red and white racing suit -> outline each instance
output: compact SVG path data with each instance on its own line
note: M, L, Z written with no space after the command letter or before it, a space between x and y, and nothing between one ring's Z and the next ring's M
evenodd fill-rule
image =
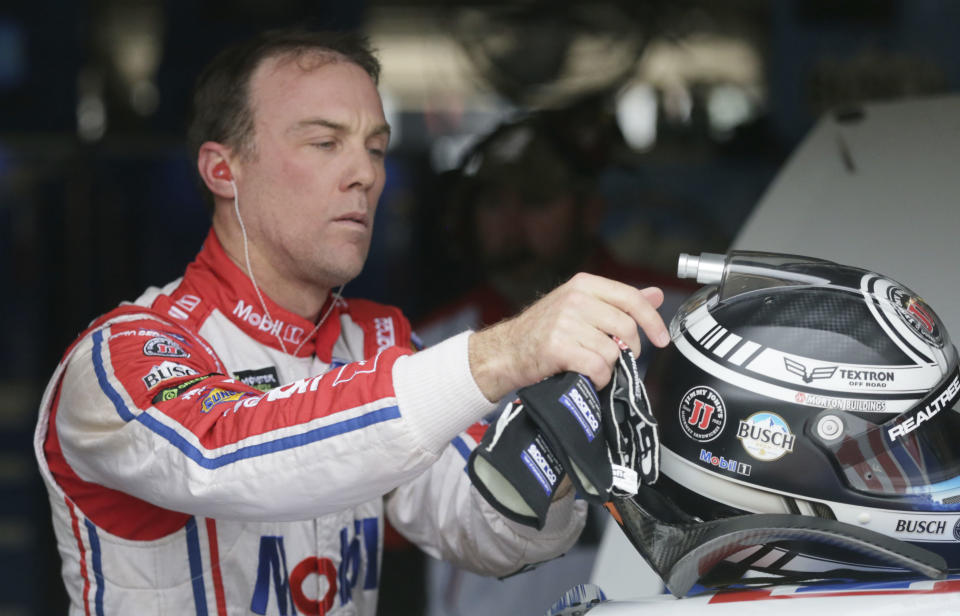
M265 298L266 315L247 276L230 260L213 232L182 278L96 320L69 349L45 392L34 445L51 501L54 527L73 615L86 614L376 614L385 513L400 532L430 554L478 572L502 575L561 553L573 543L584 522L585 506L569 495L553 504L543 532L513 524L495 512L471 485L463 466L484 428L470 425L493 408L476 387L468 367L466 334L413 354L409 323L398 309L362 300L338 300L314 337L308 335L315 325Z

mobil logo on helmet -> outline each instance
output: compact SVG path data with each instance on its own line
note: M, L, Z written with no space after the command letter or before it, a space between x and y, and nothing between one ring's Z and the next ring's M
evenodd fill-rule
M253 614L268 614L268 605L275 602L277 613L283 616L310 615L322 616L330 611L338 600L341 607L352 603L354 589L373 590L378 587L378 572L379 524L377 516L357 520L340 530L339 565L327 557L309 556L297 563L289 571L283 536L261 536L256 581L250 607ZM320 578L320 583L307 582L314 574ZM321 595L315 597L312 587L320 587Z

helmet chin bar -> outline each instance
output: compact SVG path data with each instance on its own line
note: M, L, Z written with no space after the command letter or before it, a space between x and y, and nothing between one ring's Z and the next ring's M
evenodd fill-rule
M934 579L944 579L947 574L947 563L941 556L912 544L872 531L838 521L793 514L750 514L703 522L682 513L668 498L648 486L641 486L637 496L630 498L615 497L606 505L634 547L661 578L670 592L677 597L685 596L695 584L715 566L729 556L746 548L781 541L801 541L814 542L855 551L884 563Z

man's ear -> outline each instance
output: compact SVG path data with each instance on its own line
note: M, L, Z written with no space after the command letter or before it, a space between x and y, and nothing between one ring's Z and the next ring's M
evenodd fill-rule
M234 187L231 182L234 178L230 163L232 152L229 148L217 142L207 141L200 146L197 159L198 171L204 183L214 196L233 200L234 194Z

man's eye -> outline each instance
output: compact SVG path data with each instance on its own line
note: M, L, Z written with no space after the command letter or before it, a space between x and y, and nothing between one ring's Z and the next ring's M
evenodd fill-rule
M385 152L383 149L375 148L368 148L369 153L373 156L377 158L381 158L385 157Z
M314 142L310 144L313 147L320 149L332 149L335 145L335 141L324 141L320 142Z

